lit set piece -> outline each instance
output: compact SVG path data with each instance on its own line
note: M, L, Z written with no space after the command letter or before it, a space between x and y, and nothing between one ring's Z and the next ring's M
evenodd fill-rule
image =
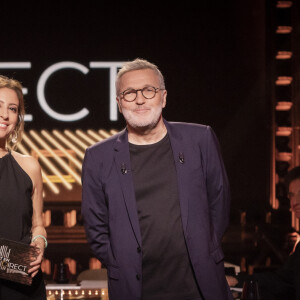
M49 178L47 174L43 169L42 172L41 170L43 180L48 186L52 191L54 194L58 194L59 193L59 189L56 186ZM18 148L19 150L22 154L26 155L30 155L30 154L21 143L20 145L19 143Z
M52 134L56 137L64 144L70 149L74 151L76 154L77 155L82 159L84 158L84 152L78 149L78 147L72 143L62 134L58 131L57 130L53 130Z
M84 150L87 150L85 149L89 146L83 142L73 133L69 130L64 130L65 135L68 137L77 144Z
M113 129L111 129L110 132L113 136L114 135L118 133L118 131Z
M80 130L76 130L76 134L86 141L87 142L92 145L93 144L97 142L97 140L95 140L89 137L87 134Z
M111 136L109 133L101 129L97 132L99 132L99 134L105 138L107 138Z
M48 151L51 155L57 162L60 166L62 168L67 172L74 178L77 183L81 184L81 177L69 167L67 163L58 156L48 144L44 141L39 136L35 131L31 130L30 133L41 146ZM64 176L62 175L61 175L62 177Z
M103 140L103 138L97 133L93 130L91 129L90 128L87 132L88 134L96 140L99 141Z
M35 151L38 156L39 159L56 175L60 178L63 185L69 190L73 189L72 188L72 185L66 181L63 177L61 173L50 161L50 160L45 157L40 150L29 138L25 132L23 138L23 139L28 145L31 149Z
M82 169L82 165L80 161L78 160L67 151L66 150L65 148L52 137L51 136L46 130L42 130L41 133L49 142L63 153L64 153L65 156L80 170Z

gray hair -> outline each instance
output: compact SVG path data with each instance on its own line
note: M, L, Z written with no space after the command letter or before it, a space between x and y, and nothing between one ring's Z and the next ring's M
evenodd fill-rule
M161 72L157 66L155 64L151 63L144 59L137 58L135 60L125 63L121 69L119 71L117 75L115 86L116 86L116 91L117 95L119 94L120 82L121 77L126 73L130 71L146 69L150 69L154 71L157 75L159 78L160 84L160 88L165 89L165 85L164 78Z

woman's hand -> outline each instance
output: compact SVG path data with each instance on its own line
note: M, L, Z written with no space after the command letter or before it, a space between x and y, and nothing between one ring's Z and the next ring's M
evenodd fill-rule
M226 275L226 279L229 286L232 287L236 286L238 284L238 280L234 277L232 276Z
M32 241L31 246L34 246L37 251L38 255L37 257L33 257L34 260L30 263L31 268L28 271L32 278L36 275L41 267L41 264L43 259L45 247L44 239L38 238L33 243Z

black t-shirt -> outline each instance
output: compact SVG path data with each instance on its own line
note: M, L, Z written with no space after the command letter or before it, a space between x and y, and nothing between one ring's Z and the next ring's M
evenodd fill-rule
M161 299L184 300L200 298L199 292L188 255L183 232L178 193L176 170L168 134L162 140L154 144L146 145L138 145L130 144L130 151L131 165L142 241L142 300L148 300Z

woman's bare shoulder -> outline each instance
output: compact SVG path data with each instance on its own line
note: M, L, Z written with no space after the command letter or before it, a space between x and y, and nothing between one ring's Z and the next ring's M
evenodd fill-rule
M37 159L33 157L28 155L24 155L18 152L14 151L11 152L11 153L14 158L18 163L24 170L24 171L30 175L30 177L34 177L38 174L39 174L41 169L39 163Z

